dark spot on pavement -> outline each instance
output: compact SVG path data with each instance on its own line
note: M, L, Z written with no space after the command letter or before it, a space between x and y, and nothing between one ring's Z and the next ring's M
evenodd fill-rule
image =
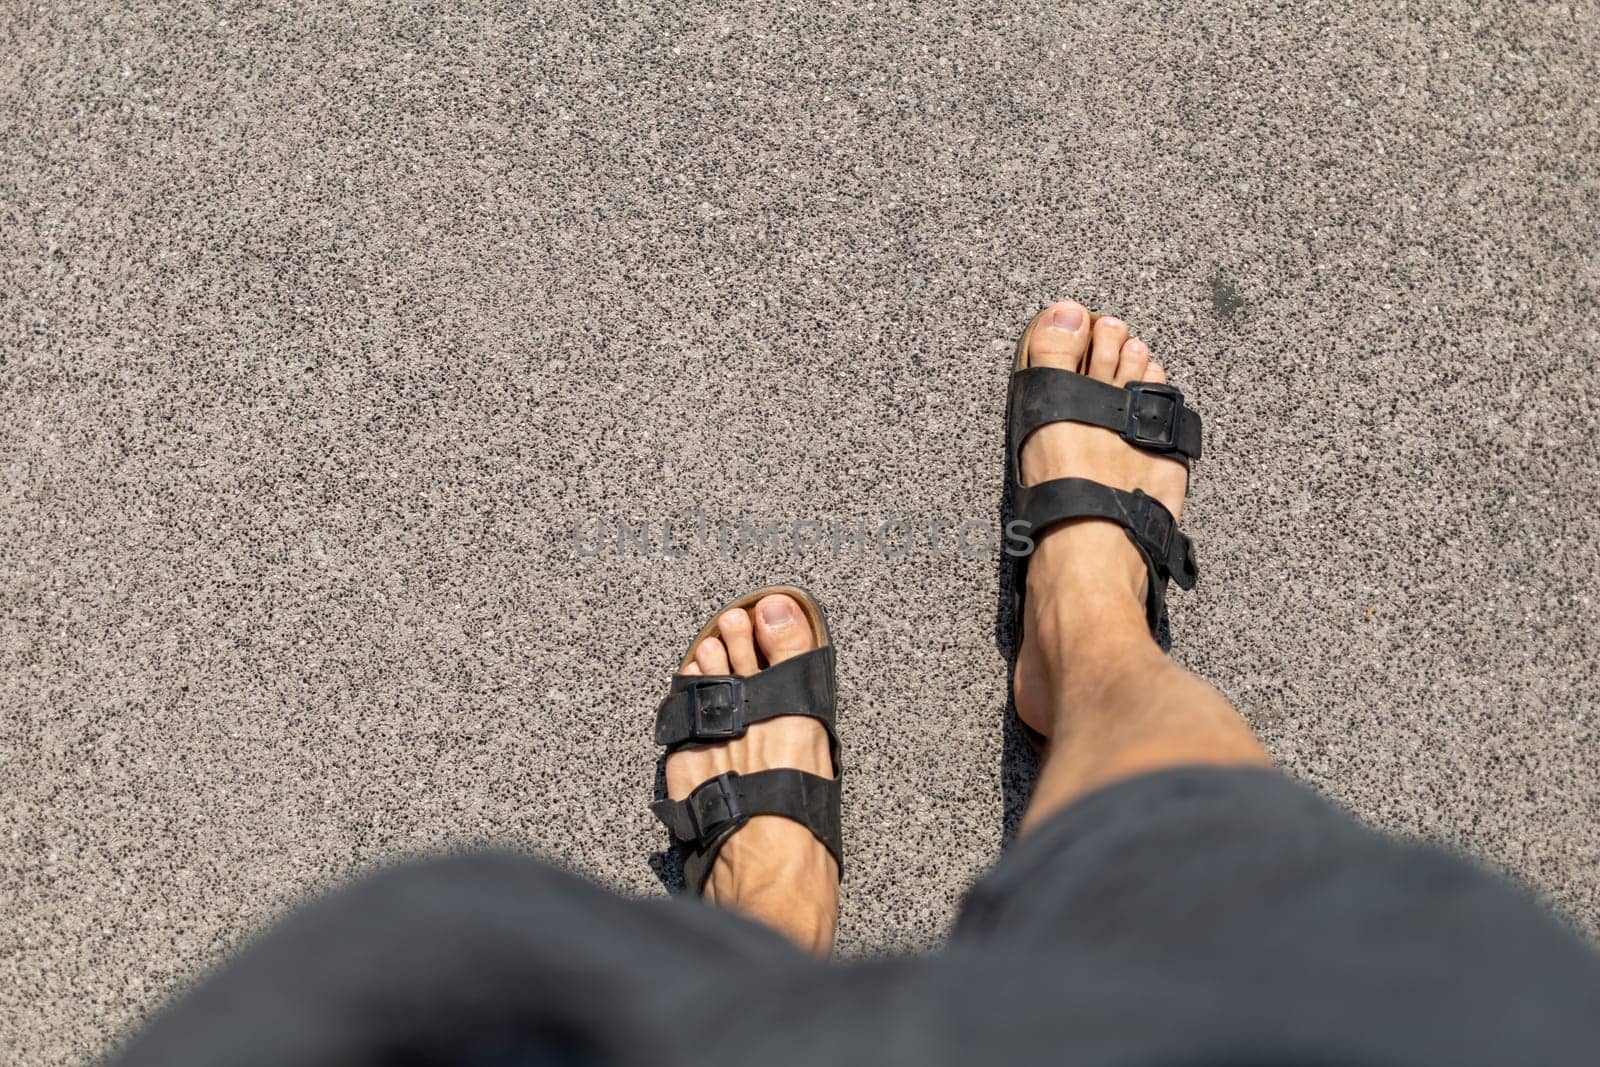
M1224 322L1230 322L1237 318L1244 307L1244 301L1241 293L1218 271L1212 275L1209 281L1214 312L1218 318Z

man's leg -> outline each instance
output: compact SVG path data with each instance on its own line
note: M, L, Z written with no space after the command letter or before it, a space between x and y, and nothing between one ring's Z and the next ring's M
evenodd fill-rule
M838 907L838 868L831 854L804 826L782 817L755 817L728 840L715 861L703 895L715 908L687 900L628 901L530 858L486 853L413 864L379 874L301 909L158 1017L128 1045L119 1062L126 1065L380 1063L403 1054L407 1064L452 1063L480 1067L538 1062L674 1062L720 1023L733 996L753 998L763 984L811 981L815 962L794 946L825 956L831 948ZM832 775L827 731L814 719L787 716L754 724L742 738L677 751L666 760L667 794L677 800L717 773L787 767ZM701 642L684 673L750 674L815 647L796 601L772 594L747 611L734 609L720 617L718 634Z
M1145 630L1143 566L1120 528L1091 520L1052 529L1043 536L1029 567L1024 641L1015 678L1018 713L1051 744L1019 842L970 895L948 957L930 964L936 980L1004 991L943 1010L927 1040L955 1061L978 1045L1005 1046L1019 1060L1047 1054L1080 1062L1297 1062L1588 1063L1600 1041L1600 958L1523 893L1460 857L1376 833L1271 768L1262 749L1224 697L1162 655ZM1141 453L1105 429L1055 425L1034 434L1021 456L1025 483L1074 475L1152 494L1177 514L1187 482L1182 466ZM1121 324L1103 319L1091 329L1081 308L1066 304L1035 335L1032 362L1074 369L1088 347L1090 375L1111 382L1165 380ZM1002 1026L985 1028L1003 999Z
M411 864L379 873L296 911L164 1012L132 1040L116 1062L126 1067L208 1065L460 1064L475 1067L536 1063L666 1062L675 1060L698 1029L713 1025L725 1009L730 974L745 988L815 965L774 933L737 917L687 900L627 900L528 857L506 854L475 854Z
M298 911L158 1018L127 1047L122 1064L372 1064L404 1051L406 1063L489 1065L536 1062L669 1062L690 1054L703 1028L719 1026L734 988L745 998L767 983L810 982L815 963L794 945L825 956L831 947L838 906L838 868L830 853L805 827L785 818L756 817L729 839L715 860L702 903L683 900L629 901L527 857L487 853L412 864L373 876ZM827 733L817 720L787 716L754 724L743 738L676 751L665 763L668 795L680 800L702 781L729 770L748 773L772 767L794 767L820 775L833 774ZM722 615L717 635L702 641L684 673L747 674L810 650L815 642L796 602L785 594Z
M1039 647L1033 658L1044 684L1029 695L1029 723L1053 741L1023 823L1024 833L1075 799L1099 787L1156 770L1189 765L1268 765L1270 760L1233 707L1218 691L1165 656L1152 638L1144 615L1142 583L1145 571L1121 529L1102 523L1069 527L1045 539L1030 566L1028 634ZM1130 556L1140 581L1109 587L1103 575L1087 576L1075 562L1123 556Z

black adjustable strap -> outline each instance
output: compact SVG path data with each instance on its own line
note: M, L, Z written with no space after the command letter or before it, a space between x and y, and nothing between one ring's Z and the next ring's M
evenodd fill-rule
M1063 478L1016 490L1016 517L1027 526L1026 533L1037 539L1048 527L1064 521L1081 518L1106 519L1121 524L1147 561L1163 579L1170 578L1186 590L1194 587L1198 574L1189 539L1178 527L1171 513L1160 501L1138 490L1128 492L1082 478Z
M730 771L704 782L681 801L661 800L652 804L652 812L687 849L684 867L686 888L698 894L723 843L754 816L767 815L783 816L802 824L816 836L842 866L840 782L791 768L778 768L743 775Z
M1196 460L1201 456L1202 421L1198 413L1185 406L1180 390L1165 384L1133 383L1121 388L1071 371L1048 367L1031 367L1018 371L1014 377L1009 431L1014 463L1018 461L1023 442L1036 430L1053 422L1072 421L1114 430L1132 445L1157 453Z
M828 732L837 774L838 766L835 720L834 649L826 644L748 676L674 675L668 695L658 706L654 740L671 751L688 744L722 741L743 736L751 724L784 715L802 715L820 720Z
M1138 490L1128 492L1082 478L1063 478L1016 490L1016 518L1027 525L1023 532L1036 539L1052 525L1073 519L1088 518L1112 520L1123 527L1150 570L1148 609L1153 630L1165 600L1165 584L1169 578L1185 589L1194 588L1198 575L1190 539L1179 529L1170 511L1158 500Z

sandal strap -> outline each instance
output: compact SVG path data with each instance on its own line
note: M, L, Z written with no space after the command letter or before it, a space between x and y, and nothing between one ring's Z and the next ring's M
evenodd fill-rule
M820 720L828 734L837 775L838 771L838 742L836 732L835 654L831 643L796 656L749 676L674 675L666 698L658 705L654 741L672 751L690 744L718 742L743 736L751 724L793 714Z
M1029 367L1014 373L1009 433L1015 469L1020 469L1020 450L1029 435L1045 425L1066 420L1117 431L1128 443L1147 451L1192 460L1201 457L1202 421L1198 413L1185 405L1181 391L1169 385L1139 382L1120 388L1075 372L1051 367Z
M684 875L687 888L698 894L722 845L754 816L769 815L786 817L806 827L828 849L843 870L839 779L825 778L792 768L776 768L742 775L732 770L701 783L682 801L663 800L652 803L651 810L685 848Z
M1037 540L1051 526L1074 519L1087 518L1105 519L1121 524L1151 572L1146 606L1152 630L1156 628L1164 602L1168 578L1185 590L1193 588L1199 575L1190 539L1178 528L1173 515L1160 501L1139 490L1128 492L1082 478L1063 478L1016 490L1016 517L1025 526L1019 531Z

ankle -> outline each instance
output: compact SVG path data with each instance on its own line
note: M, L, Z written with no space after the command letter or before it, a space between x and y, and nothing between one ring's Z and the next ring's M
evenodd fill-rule
M825 955L831 946L838 913L838 868L832 856L804 827L785 819L757 817L727 840L714 863L703 893L707 902L737 911L773 928L808 951Z
M707 884L704 899L715 906L740 913L750 919L774 930L804 950L817 955L827 955L832 946L838 917L837 885L829 886L819 880L807 882L804 873L798 873L799 885L810 886L809 891L797 891L796 886L783 881L762 880L758 881L747 878L719 878L714 874Z
M1030 566L1027 596L1029 643L1038 640L1047 658L1076 672L1119 661L1136 646L1153 643L1149 633L1146 605L1147 576L1141 559L1125 544L1132 562L1113 559L1109 567L1105 553L1095 557L1069 542L1053 541L1039 550Z
M1127 608L1142 617L1148 584L1148 572L1141 555L1121 528L1107 521L1073 522L1054 529L1037 544L1028 565L1028 591L1029 599L1054 597L1066 606L1081 602L1087 609L1078 611L1079 622L1090 628L1098 627L1103 611L1119 618Z
M1170 663L1151 637L1142 600L1135 600L1130 590L1109 584L1103 575L1094 579L1054 581L1035 597L1031 591L1028 604L1027 641L1036 650L1041 670L1037 676L1044 684L1039 708L1046 713L1042 717L1057 728L1079 708L1098 706L1121 687L1145 678Z
M1131 646L1152 642L1143 599L1136 599L1128 589L1109 585L1104 577L1078 579L1054 579L1049 587L1036 591L1030 588L1027 603L1027 635L1030 643L1039 638L1042 650L1052 660L1066 667L1087 669L1122 657L1110 654L1128 651Z

